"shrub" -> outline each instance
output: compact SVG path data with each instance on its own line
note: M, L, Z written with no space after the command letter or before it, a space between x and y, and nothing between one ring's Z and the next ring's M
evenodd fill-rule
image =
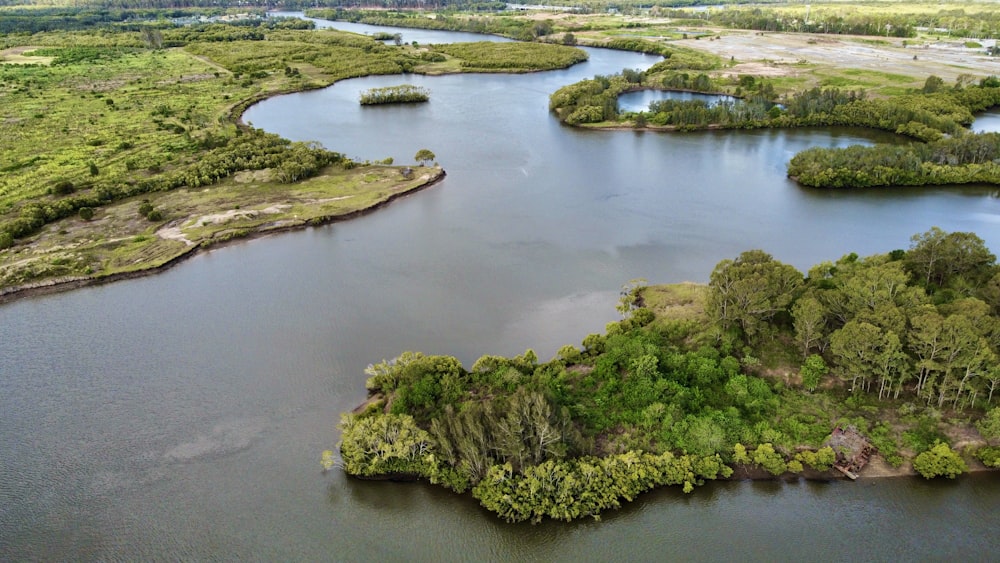
M945 442L936 441L930 449L916 456L913 462L914 469L924 477L928 479L943 476L953 479L958 475L967 471L968 467L960 455L956 452Z
M76 190L72 181L66 180L61 180L54 185L52 190L54 194L59 195L67 195L72 193Z
M1000 447L985 446L977 450L974 455L978 459L987 467L994 468L1000 468Z
M94 209L90 207L81 207L78 211L80 218L86 221L90 221L94 215Z

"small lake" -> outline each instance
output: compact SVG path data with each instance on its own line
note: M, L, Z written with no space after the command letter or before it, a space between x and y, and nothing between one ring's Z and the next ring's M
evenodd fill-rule
M0 308L0 560L497 561L673 560L718 561L738 556L748 560L989 560L1000 550L995 514L1000 502L1000 475L969 476L950 483L912 479L827 483L719 482L685 495L674 488L656 491L599 521L507 526L471 500L427 485L362 482L319 470L320 452L336 445L338 415L364 400L365 365L410 350L456 355L468 366L482 354L516 354L533 347L543 359L614 320L619 285L638 276L654 282L706 281L716 262L758 247L801 269L855 251L862 255L907 247L910 236L933 227L978 232L995 252L1000 251L1000 203L994 190L980 187L836 191L806 190L785 178L786 161L803 148L893 141L892 135L854 129L669 133L584 131L561 126L547 111L548 94L582 78L652 65L657 57L590 49L591 60L567 70L526 75L390 76L343 81L327 89L278 97L252 107L245 117L256 126L298 140L313 140L354 157L410 163L419 148L432 149L449 176L441 183L360 219L236 244L204 253L160 275L14 302ZM360 90L404 82L426 86L432 98L427 104L361 108Z
M975 121L970 128L973 132L1000 132L1000 110L995 108L991 110L978 115Z
M375 26L359 23L335 21L304 17L301 12L274 11L267 13L272 17L298 17L315 23L317 29L333 29L366 35L372 35L379 33L401 34L403 43L411 43L415 41L419 44L439 44L490 41L495 42L508 42L512 40L499 36L459 32L453 32L389 26Z
M643 90L642 91L630 92L620 95L618 101L619 111L628 112L648 111L651 103L664 100L689 101L700 101L709 106L713 106L723 102L735 102L737 98L725 95L677 91Z

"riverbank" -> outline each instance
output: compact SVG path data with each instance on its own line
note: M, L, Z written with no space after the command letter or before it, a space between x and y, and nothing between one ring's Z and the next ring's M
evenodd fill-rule
M442 181L447 174L441 167L415 168L416 174L409 180L401 176L402 167L372 166L343 170L334 165L316 177L297 184L287 185L271 182L269 170L238 174L232 180L207 190L180 190L152 195L144 200L165 214L167 221L151 224L135 212L140 201L132 200L106 207L92 220L64 224L11 253L10 259L0 264L0 280L40 273L39 269L55 264L85 264L94 271L90 275L57 277L11 285L0 290L0 304L24 297L53 293L160 273L201 252L231 243L350 219L373 212L404 196L418 192ZM109 239L101 236L108 232L115 234Z

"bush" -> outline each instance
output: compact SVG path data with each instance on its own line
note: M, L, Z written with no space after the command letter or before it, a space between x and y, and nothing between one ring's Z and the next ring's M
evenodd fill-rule
M80 218L86 221L90 221L94 215L94 209L90 207L81 207L78 211Z
M1000 468L1000 447L985 446L977 450L974 455L978 459L987 467L992 468Z
M0 231L0 250L6 249L12 247L14 242L14 238L9 232L5 231Z
M913 462L914 469L924 477L928 479L943 476L953 479L968 470L967 465L958 453L953 450L947 443L937 441L930 449L916 456Z
M53 193L57 195L67 195L73 193L75 189L74 183L68 180L63 180L56 183L53 187Z

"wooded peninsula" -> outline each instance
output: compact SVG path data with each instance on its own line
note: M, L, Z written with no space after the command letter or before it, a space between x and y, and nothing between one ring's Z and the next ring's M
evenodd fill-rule
M647 286L638 280L624 286L618 308L624 318L585 338L580 347L565 345L553 359L542 363L531 349L516 357L481 356L468 370L455 358L410 352L367 367L369 401L341 418L340 461L332 451L324 453L323 464L363 478L425 479L458 492L468 491L488 509L509 521L595 517L653 487L679 484L687 493L708 480L738 476L835 478L860 456L876 455L876 462L929 478L957 476L972 467L1000 468L1000 408L991 402L1000 384L1000 265L976 234L935 229L912 237L909 249L865 257L852 254L813 266L807 276L758 249L718 263L708 285ZM836 439L846 432L862 437L864 452L853 452Z

